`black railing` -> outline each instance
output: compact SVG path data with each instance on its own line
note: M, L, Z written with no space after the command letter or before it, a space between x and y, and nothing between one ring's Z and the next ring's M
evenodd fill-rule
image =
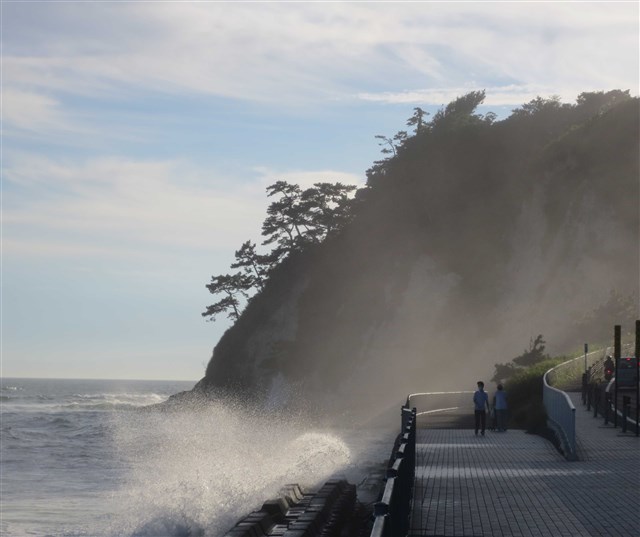
M382 497L374 506L374 523L370 537L405 537L409 532L411 508L414 484L416 447L416 409L403 406L401 412L401 431L395 442L387 469L386 482Z

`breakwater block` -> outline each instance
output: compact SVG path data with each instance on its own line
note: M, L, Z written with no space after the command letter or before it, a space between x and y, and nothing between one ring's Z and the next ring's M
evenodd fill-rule
M333 479L328 481L315 492L306 492L297 484L286 485L282 490L280 497L264 502L261 508L241 519L224 537L339 537L346 534L353 535L352 527L362 518L357 516L356 487L343 479Z

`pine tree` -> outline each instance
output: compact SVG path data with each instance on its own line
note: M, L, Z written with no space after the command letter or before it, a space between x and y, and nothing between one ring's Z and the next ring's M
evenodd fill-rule
M222 294L223 298L217 302L207 307L206 311L202 313L202 317L209 317L208 320L213 321L217 315L224 312L228 312L228 318L236 320L240 317L240 298L247 298L251 283L249 279L242 273L235 274L227 274L212 277L211 283L205 286L211 294L216 295Z

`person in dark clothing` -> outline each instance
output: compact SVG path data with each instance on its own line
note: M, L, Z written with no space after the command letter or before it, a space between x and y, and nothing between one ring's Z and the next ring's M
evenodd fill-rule
M614 373L615 367L613 360L611 356L607 356L605 361L603 365L604 378L608 381L612 378Z
M481 429L481 433L484 437L486 426L486 414L488 409L490 411L488 394L484 390L484 382L478 380L477 385L478 388L473 397L475 417L475 434L476 436Z

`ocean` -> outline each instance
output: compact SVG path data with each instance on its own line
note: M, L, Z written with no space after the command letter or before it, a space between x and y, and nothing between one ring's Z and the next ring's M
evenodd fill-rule
M172 412L144 411L146 406L164 401L172 394L193 388L194 382L154 381L19 379L2 378L0 389L1 406L0 467L0 532L2 536L134 537L221 536L241 517L260 507L263 501L277 496L281 487L290 482L313 488L332 476L343 475L354 484L388 456L393 437L388 430L331 429L311 425L306 417L289 415L285 412L250 410L237 403L214 402L199 410Z

